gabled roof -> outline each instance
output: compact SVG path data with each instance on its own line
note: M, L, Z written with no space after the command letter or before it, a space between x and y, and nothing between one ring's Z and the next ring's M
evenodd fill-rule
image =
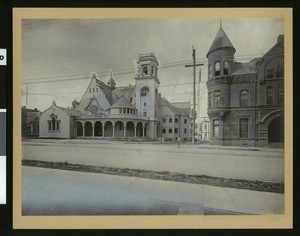
M267 57L273 53L277 51L275 50L281 47L283 49L281 50L280 50L283 54L284 50L284 35L282 34L277 37L277 41L275 45L270 49L259 59L257 63L259 64L260 63Z
M222 27L220 27L211 46L207 54L207 58L209 54L214 51L221 48L231 48L235 51L234 52L236 51L233 45L226 34Z
M27 112L26 115L26 123L29 123L35 120L35 119L40 117L41 113L40 111L37 111L33 112Z
M64 112L68 114L70 116L83 116L83 113L77 110L66 108L56 106L59 108Z
M136 107L127 100L124 95L120 97L109 109L116 108L129 108L136 109Z
M98 107L100 108L98 109L102 109L103 111L103 109L100 105L95 97L95 96L92 98L90 98L89 102L84 109L87 110L88 106L89 108L91 104L93 100L94 101L96 102Z
M164 98L161 98L172 111L177 115L184 115L189 116L190 112L189 106L188 108L182 108L176 107L170 103L167 99L163 97Z

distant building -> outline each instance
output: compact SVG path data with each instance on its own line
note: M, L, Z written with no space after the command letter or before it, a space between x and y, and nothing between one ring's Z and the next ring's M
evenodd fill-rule
M33 109L26 108L26 106L23 106L22 109L22 137L38 137L39 135L39 118L41 114L41 113L37 108Z
M210 138L210 123L208 119L205 119L200 122L200 128L199 126L200 132L199 131L200 135L199 133L200 136L200 140L204 141L208 141Z
M97 78L96 74L92 74L90 83L87 88L80 101L73 101L71 109L60 107L53 102L52 106L43 112L40 118L40 137L47 138L103 137L120 138L149 138L154 139L158 138L173 139L180 137L185 140L189 137L190 107L190 103L171 103L165 98L161 97L159 92L158 61L152 52L147 54L140 54L138 61L138 73L135 77L135 85L131 85L123 87L116 87L115 77L111 76L106 84Z
M262 58L255 58L247 63L236 62L234 55L236 50L221 26L207 54L208 62L208 79L207 83L208 93L208 115L210 119L211 129L211 134L210 143L218 145L265 146L275 143L284 143L284 47L284 35L278 35L277 42Z

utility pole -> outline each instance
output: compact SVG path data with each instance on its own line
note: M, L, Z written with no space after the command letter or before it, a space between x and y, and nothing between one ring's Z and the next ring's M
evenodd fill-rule
M196 67L205 65L201 63L197 64L196 63L196 51L193 46L192 49L193 64L187 65L184 66L187 67L193 67L193 112L192 117L193 115L193 122L192 143L194 146L195 142L195 102L196 98L195 100L196 80Z
M26 106L28 106L28 86L26 86Z

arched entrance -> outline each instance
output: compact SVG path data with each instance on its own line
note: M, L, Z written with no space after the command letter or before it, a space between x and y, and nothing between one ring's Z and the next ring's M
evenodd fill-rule
M91 122L87 121L84 125L85 135L87 137L94 135L93 134L93 127Z
M129 137L134 137L134 130L135 132L134 123L132 121L128 121L126 125L126 136Z
M284 141L284 121L282 116L278 116L280 117L277 117L270 122L268 126L268 142L271 143L283 143Z
M104 133L104 137L112 137L113 135L113 126L111 121L106 121L104 125L105 129Z
M75 127L76 137L82 137L83 135L83 126L81 122L76 122Z
M143 126L142 122L138 122L137 125L137 137L143 137Z
M100 121L98 121L95 123L94 130L94 135L98 137L101 136L103 136L103 132L101 131L103 131L102 124Z
M124 137L124 125L122 121L117 121L115 124L115 137Z

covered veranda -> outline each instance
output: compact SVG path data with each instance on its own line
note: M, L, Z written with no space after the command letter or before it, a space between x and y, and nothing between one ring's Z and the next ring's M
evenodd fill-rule
M102 120L97 119L93 120L94 119L89 119L85 120L77 120L74 124L74 137L99 137L106 138L104 137L119 138L126 138L130 137L135 138L139 138L139 137L143 138L147 137L147 129L148 121L146 120L112 119L100 119Z

